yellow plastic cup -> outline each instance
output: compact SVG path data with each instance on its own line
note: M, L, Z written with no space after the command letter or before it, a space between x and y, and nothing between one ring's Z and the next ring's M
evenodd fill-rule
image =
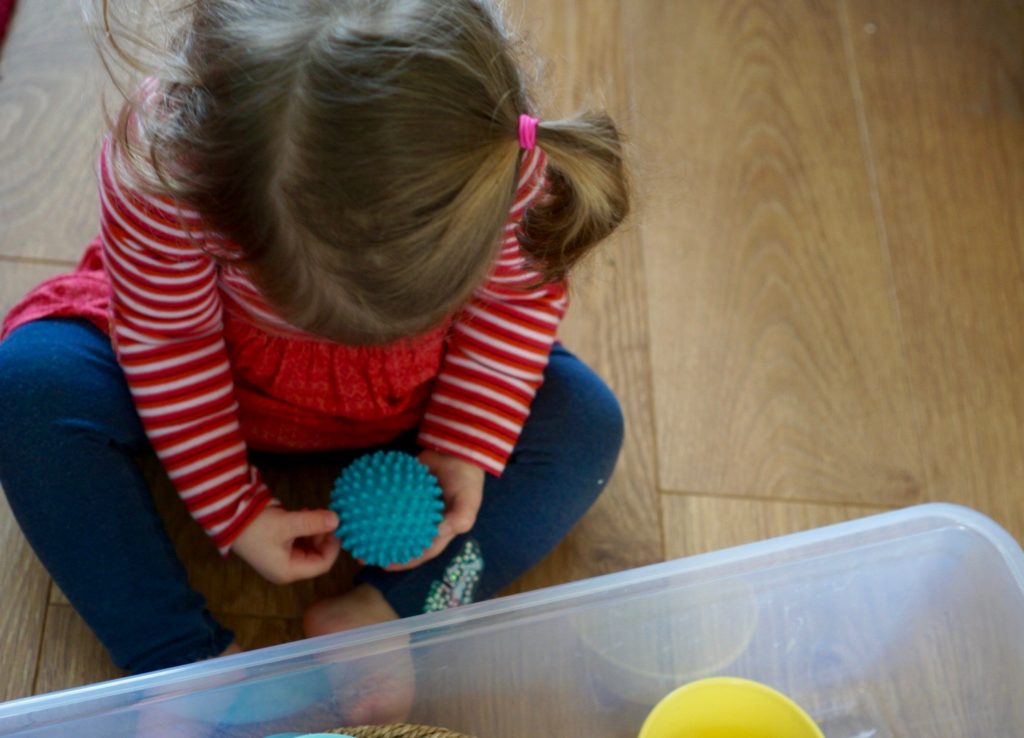
M757 682L738 678L716 677L692 682L673 691L656 705L643 724L638 738L824 738L822 732L810 717L793 701L778 691Z

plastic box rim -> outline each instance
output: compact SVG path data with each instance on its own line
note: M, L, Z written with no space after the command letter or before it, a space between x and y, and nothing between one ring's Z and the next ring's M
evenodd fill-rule
M528 619L530 615L550 612L553 605L585 600L588 596L614 589L639 589L670 574L679 575L803 549L827 541L842 541L866 532L894 529L917 520L924 530L934 530L955 525L981 534L1003 560L1018 586L1024 591L1024 552L1011 535L990 518L970 508L950 503L927 503L739 546L659 563L487 601L445 611L416 616L389 623L265 648L214 660L18 699L0 704L0 736L11 728L25 728L23 720L31 714L43 720L31 722L37 726L48 722L42 713L59 711L64 718L79 718L106 711L102 708L121 697L146 691L151 695L175 695L197 691L191 688L224 674L257 667L284 667L290 662L298 662L333 651L384 644L430 631L449 632L454 628L484 627L486 621L500 615L502 622Z

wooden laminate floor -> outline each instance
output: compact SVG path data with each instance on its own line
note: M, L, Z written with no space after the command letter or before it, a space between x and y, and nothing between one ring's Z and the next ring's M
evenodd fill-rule
M629 421L622 461L604 498L565 542L514 589L531 589L932 500L952 501L980 509L1024 540L1024 114L1024 5L1014 0L733 0L510 0L509 11L546 60L543 115L556 118L584 104L606 106L630 135L638 193L637 215L576 280L575 304L562 339L602 373L620 396ZM21 0L0 59L0 310L5 310L37 281L70 268L97 225L92 166L102 127L98 97L104 75L70 2L62 0ZM99 645L46 575L0 497L0 701L117 676ZM345 574L284 588L267 586L237 561L221 562L161 482L156 496L197 586L248 648L299 638L301 609L317 597L344 586ZM331 479L323 468L270 469L276 489L315 500Z

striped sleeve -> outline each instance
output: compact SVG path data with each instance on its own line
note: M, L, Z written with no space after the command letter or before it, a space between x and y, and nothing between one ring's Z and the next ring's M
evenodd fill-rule
M148 438L193 518L203 527L224 556L237 536L272 500L256 469L248 464L246 447L239 427L233 383L222 333L222 316L215 264L195 243L203 238L200 216L156 198L135 193L118 181L112 162L112 146L108 138L100 156L101 235L105 266L111 282L111 334L115 350Z
M520 435L534 397L541 384L559 324L567 308L567 291L562 282L535 287L540 275L529 267L515 235L527 207L545 191L546 155L538 148L524 155L516 197L506 225L500 257L487 282L475 294L454 325L444 363L435 385L418 437L419 444L469 461L500 477Z

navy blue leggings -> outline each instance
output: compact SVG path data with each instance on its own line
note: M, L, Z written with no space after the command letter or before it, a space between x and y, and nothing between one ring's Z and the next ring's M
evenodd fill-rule
M0 346L0 484L22 529L42 563L121 668L137 673L191 662L220 654L234 637L209 614L204 598L189 586L187 572L174 551L135 458L150 449L108 337L85 320L47 318L17 328ZM623 422L618 402L603 382L577 358L557 344L520 440L501 479L487 475L483 504L473 531L454 540L440 557L408 572L392 573L366 568L357 579L377 587L402 617L491 597L540 560L568 533L599 495L612 472L622 442ZM411 443L409 437L389 447Z

